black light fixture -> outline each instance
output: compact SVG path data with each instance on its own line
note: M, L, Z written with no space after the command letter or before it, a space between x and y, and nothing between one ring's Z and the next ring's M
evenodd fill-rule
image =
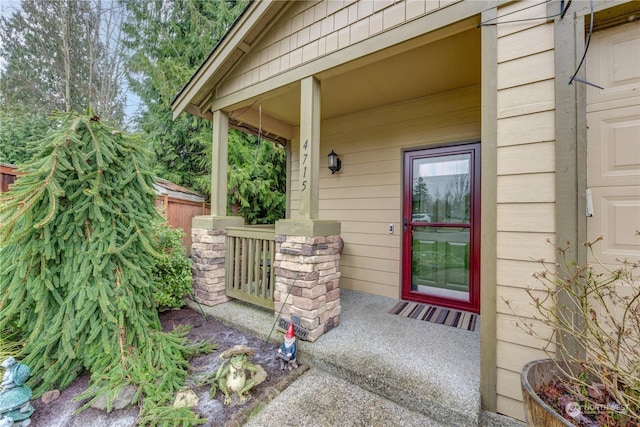
M341 167L341 163L342 163L337 154L332 150L330 154L328 156L328 167L333 175L336 172L340 171Z

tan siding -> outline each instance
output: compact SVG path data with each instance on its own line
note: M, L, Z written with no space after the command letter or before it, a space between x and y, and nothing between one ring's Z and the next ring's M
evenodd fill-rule
M393 28L455 2L443 0L397 0L375 1L370 0L348 1L325 0L320 2L310 1L295 1L262 39L255 44L242 62L237 66L217 89L217 96L224 96L308 62L339 49L343 49L389 29Z
M553 51L546 51L537 54L501 64L498 68L498 89L502 89L550 79L554 77L554 58Z
M549 32L546 25L540 25L537 27L531 28L527 31L518 32L502 37L498 41L498 62L504 62L532 55L541 52L548 51L553 49L553 32ZM536 40L535 44L527 42L532 38Z
M555 252L548 240L555 241L555 125L553 25L537 20L498 24L498 58L497 81L498 92L497 213L496 281L497 291L497 412L523 420L519 374L523 365L533 359L546 357L539 341L518 327L524 321L520 316L532 318L537 312L526 292L526 287L539 288L540 284L531 276L542 268L536 259L554 260ZM499 10L499 16L510 13L498 22L546 16L547 10L545 4L533 1L512 2ZM539 328L541 335L548 336L553 332L546 328ZM539 4L529 9L521 10L534 4Z
M554 187L555 179L555 174L551 173L531 173L524 175L510 175L498 176L498 203L516 203L529 202L533 203L540 202L555 202L555 191Z
M542 270L542 265L538 262L534 260L523 261L519 260L510 260L504 259L497 265L496 280L499 285L524 288L542 288L538 281L533 278L533 274Z
M543 112L529 114L522 116L517 116L500 119L498 122L498 146L515 145L543 141L551 141L555 138L554 111L545 111Z
M499 225L498 231L521 231L532 232L553 233L555 230L555 213L554 204L550 203L527 203L525 204L501 204L497 206L497 222Z
M522 86L500 90L497 97L498 109L497 114L499 119L550 110L554 108L554 92L553 88L554 84L554 80L546 80Z
M555 142L532 143L524 145L510 146L506 146L498 148L497 159L498 157L498 174L503 175L512 175L528 173L543 173L555 171Z
M497 363L507 371L519 374L522 367L521 360L525 358L531 358L531 360L542 359L548 357L546 353L542 350L511 343L504 341L497 341ZM520 384L518 380L518 388Z
M511 417L523 420L524 418L524 414L522 406L522 401L517 399L512 399L504 396L498 395L497 402L497 407L500 408L500 413Z
M516 32L523 32L540 25L540 20L531 18L539 18L547 15L547 8L545 2L541 2L537 0L524 0L510 3L510 4L500 8L498 22L501 24L497 26L499 40L500 39ZM526 43L531 43L533 39L525 39ZM506 22L508 21L519 21L517 22Z
M518 345L522 347L527 351L532 351L541 356L540 342L539 339L522 330L518 325L522 324L521 320L515 316L507 314L497 313L497 339L505 345ZM548 338L552 337L553 333L553 329L540 325L536 323L537 330L541 333L543 337ZM504 364L505 369L519 370L519 366L509 366ZM521 364L521 360L516 360L514 363ZM544 356L539 357L543 358Z
M550 233L509 232L501 232L499 231L497 235L497 255L499 259L524 260L539 259L554 260L554 248L548 241L554 239L554 234Z
M324 165L320 171L320 218L341 221L344 247L341 263L341 287L398 298L400 294L400 265L402 178L402 148L427 147L436 143L478 140L480 133L480 87L474 86L458 90L323 121L321 128L321 155L325 155L333 149L342 159L342 171L333 175ZM291 198L292 218L296 218L299 203L298 182L294 178L291 185L292 191ZM295 142L292 146L292 176L297 178L299 166L299 146ZM389 233L389 224L395 225L393 234Z

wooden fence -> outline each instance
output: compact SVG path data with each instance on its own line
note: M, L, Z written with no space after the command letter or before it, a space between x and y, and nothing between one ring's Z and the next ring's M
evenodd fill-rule
M9 192L9 185L15 182L17 174L18 174L16 170L17 168L16 166L4 163L0 163L0 192Z
M183 245L188 255L191 255L191 224L194 217L200 215L208 215L210 212L210 207L207 203L185 200L176 198L165 195L160 195L155 202L156 206L161 207L164 214L170 227L182 229L185 233L183 237Z

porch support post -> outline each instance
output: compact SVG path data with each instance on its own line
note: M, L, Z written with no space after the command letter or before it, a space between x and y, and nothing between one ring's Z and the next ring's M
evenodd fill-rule
M226 216L227 210L227 180L228 146L228 114L220 110L216 110L213 114L212 164L211 185L211 214L214 216Z
M244 226L244 221L242 217L236 217L226 216L227 208L227 173L228 131L228 114L219 110L213 113L211 208L211 215L194 217L192 221L192 267L194 295L197 302L204 305L212 306L231 300L225 293L226 230L228 226Z
M481 208L481 228L482 232L480 261L481 265L481 299L480 303L482 320L480 328L480 387L482 408L491 412L497 412L497 354L496 350L497 338L497 255L496 251L497 243L497 110L497 27L493 25L481 26L481 47L482 51L481 62L481 96L482 100L481 121L481 183L482 187ZM497 4L493 7L482 12L481 19L484 23L497 18Z
M300 189L299 218L304 219L318 219L319 180L319 156L320 134L320 111L321 107L320 94L320 83L315 77L311 76L301 81L300 150L300 160L299 177Z
M320 125L321 121L320 110L320 83L315 77L311 76L301 80L299 188L300 199L297 219L282 219L276 223L275 286L274 298L276 318L280 312L284 319L290 321L294 315L300 319L300 325L307 330L307 340L312 341L339 324L341 310L339 280L339 263L342 246L339 221L319 220L319 203Z

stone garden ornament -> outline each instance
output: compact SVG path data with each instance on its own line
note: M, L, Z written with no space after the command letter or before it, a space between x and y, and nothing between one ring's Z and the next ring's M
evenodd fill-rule
M34 411L33 407L30 403L30 399L32 395L32 391L25 383L30 374L30 370L28 366L16 361L14 357L9 357L2 362L1 367L5 369L0 389L0 427L6 427L10 426L23 427L30 425L31 422L30 417Z
M228 405L232 403L232 393L235 393L241 404L251 396L249 394L250 390L265 380L267 376L266 371L259 365L255 365L247 361L248 357L254 355L254 350L243 345L237 345L223 352L220 356L222 362L216 373L212 379L212 385L210 394L213 398L219 389L225 396L224 403ZM251 377L247 378L247 371L251 373Z

